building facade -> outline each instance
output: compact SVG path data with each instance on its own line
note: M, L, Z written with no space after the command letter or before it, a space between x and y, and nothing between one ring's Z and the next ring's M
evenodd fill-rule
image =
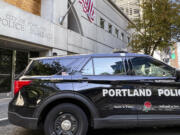
M139 18L141 14L140 1L141 0L112 0L121 10L125 14L132 20Z
M171 58L170 62L173 67L180 69L180 42L177 42L174 46L172 50L171 48Z
M0 93L8 93L13 87L13 81L15 76L19 74L26 66L28 62L28 58L32 57L60 55L78 54L87 53L99 53L112 52L115 48L118 49L128 51L127 45L130 40L131 34L131 30L127 30L128 23L131 22L127 16L123 14L115 4L108 0L94 0L95 17L93 22L90 22L86 13L84 12L83 7L79 2L79 0L52 0L0 0ZM64 19L62 22L62 17Z

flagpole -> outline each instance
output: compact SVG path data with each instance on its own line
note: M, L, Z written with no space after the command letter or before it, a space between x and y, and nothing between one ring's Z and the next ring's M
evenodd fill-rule
M65 18L69 13L73 5L75 4L76 0L74 0L70 5L70 6L64 16L59 18L60 24L61 25L63 25L63 23L65 19Z

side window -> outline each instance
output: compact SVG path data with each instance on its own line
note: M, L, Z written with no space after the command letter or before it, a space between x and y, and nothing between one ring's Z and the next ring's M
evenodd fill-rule
M43 59L41 60L34 60L27 71L26 71L25 75L36 76L47 76L52 75L63 72L68 72L68 71L70 67L67 65L69 65L75 60L73 59L66 59L62 60L58 59Z
M147 76L151 77L149 76L156 77L173 77L175 73L173 69L174 68L172 68L165 64L161 62L154 59L142 57L134 57L136 58L132 58L132 61L131 59L133 66L133 73L134 71L135 75L140 76Z
M90 60L85 66L82 70L81 73L84 75L93 75L93 67L92 60Z
M95 58L93 59L94 65L95 75L126 75L125 69L124 68L123 59L119 57L114 57L110 58L111 57L107 58Z

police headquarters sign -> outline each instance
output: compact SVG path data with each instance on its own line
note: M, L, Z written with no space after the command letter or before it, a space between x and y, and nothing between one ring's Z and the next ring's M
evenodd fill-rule
M4 15L6 16L0 16L0 25L4 27L12 29L23 32L27 31L31 34L37 36L41 38L47 38L45 39L50 40L52 38L50 33L46 33L46 28L39 26L36 24L29 22L28 22L25 20L21 18L18 18L12 15L8 14Z
M133 89L135 90L129 89L103 89L102 91L103 97L109 96L112 97L136 97L134 96L143 97L151 97L152 95L152 90L150 89ZM167 96L165 97L173 96L175 97L180 96L180 89L159 89L157 90L158 96L162 97L160 96Z
M7 3L1 2L0 0L0 26L1 32L0 30L0 35L2 35L15 38L32 42L45 45L52 45L53 41L53 28L50 23L44 20L43 20L36 16L31 14L27 14L27 13L20 10L15 7L9 5L7 6ZM7 8L3 8L5 7L9 7Z

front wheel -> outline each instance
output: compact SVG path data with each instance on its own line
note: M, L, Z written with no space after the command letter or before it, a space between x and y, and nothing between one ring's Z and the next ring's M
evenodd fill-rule
M65 104L61 104L53 108L48 114L45 120L44 127L44 131L46 135L86 135L86 134L88 127L88 122L87 118L85 114L81 108L75 105L67 103L63 103Z

